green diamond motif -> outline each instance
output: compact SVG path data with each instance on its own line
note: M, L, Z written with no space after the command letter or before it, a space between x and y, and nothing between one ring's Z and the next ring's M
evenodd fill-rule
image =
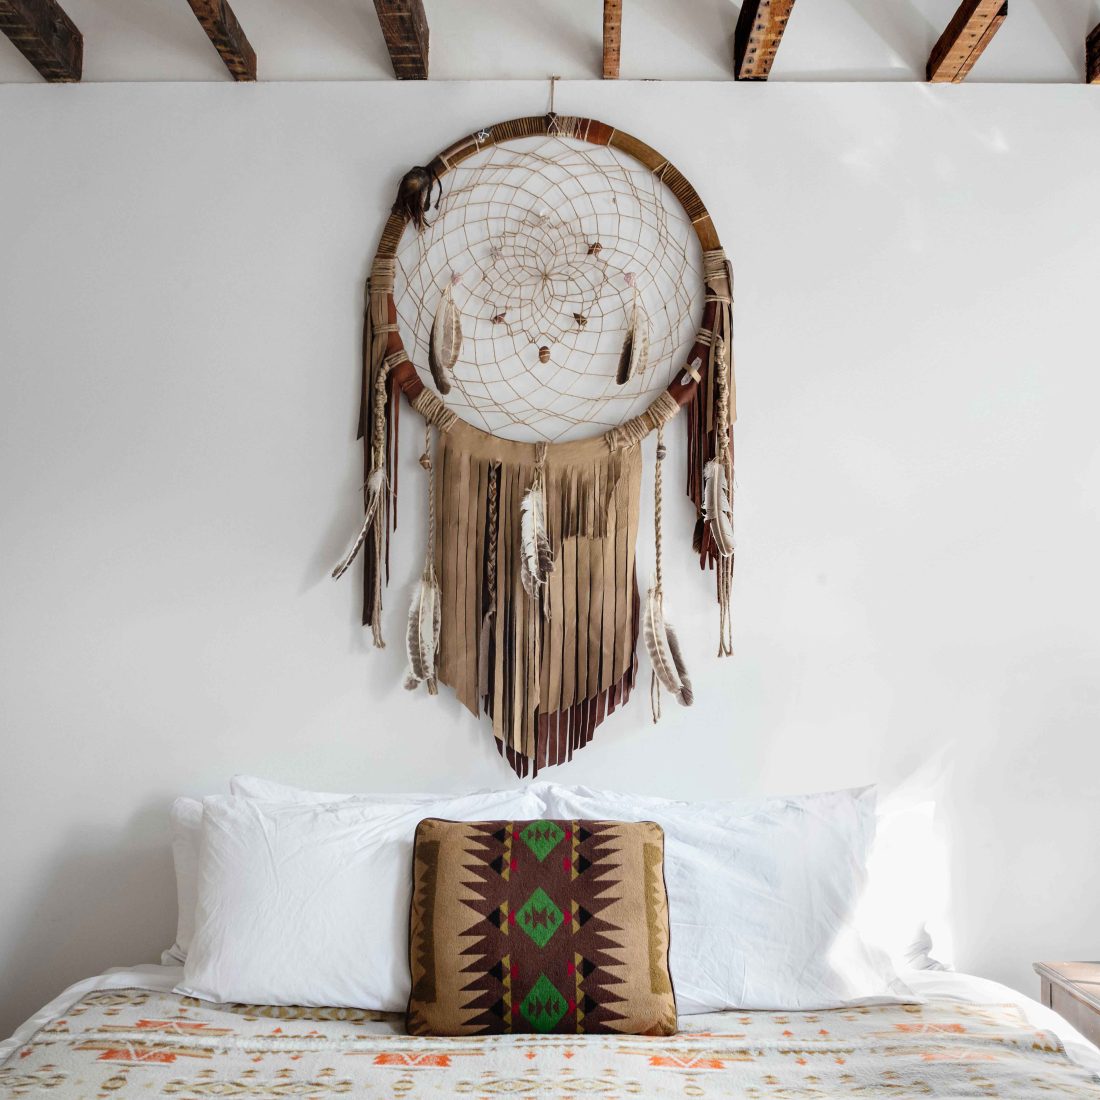
M516 923L540 948L544 948L562 923L563 914L551 897L539 886L516 913Z
M519 835L536 857L540 863L545 859L564 837L564 833L558 825L551 821L542 820L530 822Z
M548 1032L557 1024L566 1013L568 1006L566 1000L544 974L540 974L539 978L520 1005L520 1010L523 1016L537 1032Z

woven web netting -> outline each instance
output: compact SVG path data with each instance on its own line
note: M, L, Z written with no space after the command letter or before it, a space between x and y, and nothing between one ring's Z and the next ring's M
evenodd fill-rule
M587 437L607 430L642 412L683 366L701 316L703 293L702 258L697 236L678 201L651 170L614 149L549 134L487 146L443 176L443 201L423 233L406 232L396 255L395 297L402 339L426 386L433 386L427 367L431 323L445 285L460 276L452 294L461 314L463 339L447 406L468 423L499 436L515 440L556 442ZM648 324L650 347L646 366L621 386L615 379L624 340L633 312L634 286Z

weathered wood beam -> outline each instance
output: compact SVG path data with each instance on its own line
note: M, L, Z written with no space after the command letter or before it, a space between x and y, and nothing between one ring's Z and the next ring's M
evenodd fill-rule
M795 0L743 0L734 34L735 78L739 80L766 80L770 73L783 34L786 28Z
M427 79L429 63L429 31L422 0L374 0L376 10L397 79Z
M603 9L603 79L619 79L620 69L622 0L604 0Z
M1100 84L1100 23L1088 35L1086 41L1086 79L1088 83Z
M933 49L927 65L927 81L932 82L948 82L959 83L963 81L1007 17L1008 7L1007 0L964 0Z
M230 73L236 81L255 81L257 77L256 55L227 0L187 0L210 40L217 50Z
M82 34L55 0L0 0L0 28L46 80L53 82L74 82L80 80L82 73L83 41Z

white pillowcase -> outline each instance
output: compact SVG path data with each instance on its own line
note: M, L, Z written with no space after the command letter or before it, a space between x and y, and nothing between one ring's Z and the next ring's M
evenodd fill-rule
M161 954L162 965L177 965L186 959L194 931L196 902L197 898L202 816L202 803L195 799L181 796L173 802L170 813L172 836L172 851L177 887L177 926L176 939L172 946Z
M604 818L657 821L665 830L665 871L671 918L670 966L680 1015L727 1009L811 1010L865 1003L918 999L901 983L886 954L866 943L853 925L853 912L864 886L866 862L875 835L875 797L873 789L735 802L685 803L552 785L546 792L548 818Z
M203 800L203 837L195 933L177 992L213 1001L343 1007L404 1011L410 991L407 942L413 840L416 824L426 816L455 820L536 819L547 816L541 799L520 789L416 803L373 803L353 798L338 802L285 804L228 796Z

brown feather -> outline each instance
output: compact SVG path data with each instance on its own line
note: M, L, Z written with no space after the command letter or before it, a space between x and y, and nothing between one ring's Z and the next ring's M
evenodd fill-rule
M666 634L669 651L680 680L681 688L677 697L682 706L691 706L694 700L693 690L676 634L672 627L666 624Z
M616 383L623 386L633 377L644 372L648 360L649 342L648 320L640 303L640 297L635 287L632 306L629 313L629 323L623 343L616 375Z

